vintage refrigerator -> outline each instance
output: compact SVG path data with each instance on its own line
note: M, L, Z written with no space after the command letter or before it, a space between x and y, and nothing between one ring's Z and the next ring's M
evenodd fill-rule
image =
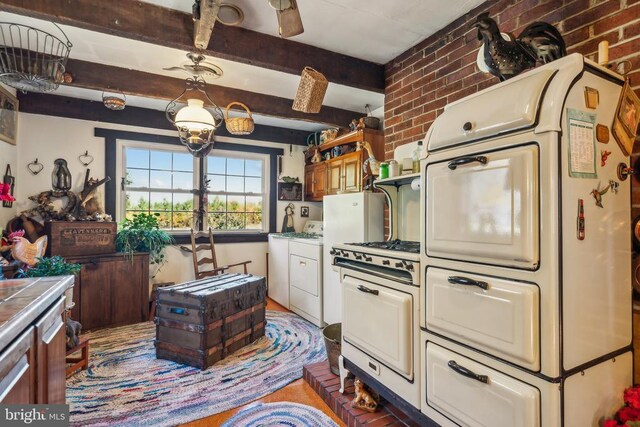
M332 257L329 253L333 244L340 243L379 241L384 240L384 213L385 197L382 193L362 192L358 193L349 193L327 196L323 198L323 289L323 318L325 323L330 324L341 322L342 305L342 296L338 274L331 266Z
M630 201L631 175L629 154L618 144L612 132L624 78L575 53L448 105L432 126L427 136L428 155L422 162L422 220L421 259L423 291L421 301L422 412L442 425L543 426L598 426L622 405L622 391L632 384L632 318Z

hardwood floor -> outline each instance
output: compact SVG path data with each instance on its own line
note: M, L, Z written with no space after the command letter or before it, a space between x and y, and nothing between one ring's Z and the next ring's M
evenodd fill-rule
M195 427L214 426L218 426L244 408L255 404L259 402L264 403L286 401L294 402L311 406L320 410L332 418L337 425L344 427L345 425L330 409L324 402L303 379L300 379L275 392L255 401L240 407L208 417L185 424L183 426ZM288 311L288 310L268 298L267 310Z

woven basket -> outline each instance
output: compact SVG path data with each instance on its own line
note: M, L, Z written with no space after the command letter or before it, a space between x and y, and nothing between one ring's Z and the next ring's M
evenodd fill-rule
M302 72L301 78L293 104L292 109L298 111L309 113L318 113L321 108L324 96L328 86L328 81L323 74L309 67L305 67Z
M227 105L225 112L225 121L228 132L234 135L247 135L253 132L255 127L251 112L248 107L244 104L240 102L232 102ZM230 108L234 105L238 105L242 107L247 111L248 117L230 117L228 116Z

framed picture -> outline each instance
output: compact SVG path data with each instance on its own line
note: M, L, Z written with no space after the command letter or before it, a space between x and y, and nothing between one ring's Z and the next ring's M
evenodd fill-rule
M632 154L633 146L637 133L638 125L640 122L640 101L632 89L627 79L622 90L616 111L612 128L614 136L623 152L627 156Z
M304 218L305 217L309 217L309 207L307 206L301 206L300 211L300 216Z
M16 145L18 110L18 102L17 98L0 86L0 139L10 144Z
M278 196L278 200L283 201L302 201L302 183L289 183L279 182L277 185Z

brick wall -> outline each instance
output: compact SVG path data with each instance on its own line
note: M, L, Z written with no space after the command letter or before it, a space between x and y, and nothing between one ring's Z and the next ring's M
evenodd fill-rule
M555 25L564 37L569 53L578 52L595 60L598 43L604 39L610 42L610 61L630 60L635 71L630 74L632 85L640 94L640 0L491 0L461 17L438 32L400 55L386 65L385 116L385 158L391 158L393 150L397 146L423 138L430 126L446 104L495 84L499 81L491 75L480 73L476 65L476 55L481 43L477 38L477 31L471 26L481 12L488 11L497 22L501 30L517 34L529 24L535 21L544 21ZM640 187L636 202L640 207Z

